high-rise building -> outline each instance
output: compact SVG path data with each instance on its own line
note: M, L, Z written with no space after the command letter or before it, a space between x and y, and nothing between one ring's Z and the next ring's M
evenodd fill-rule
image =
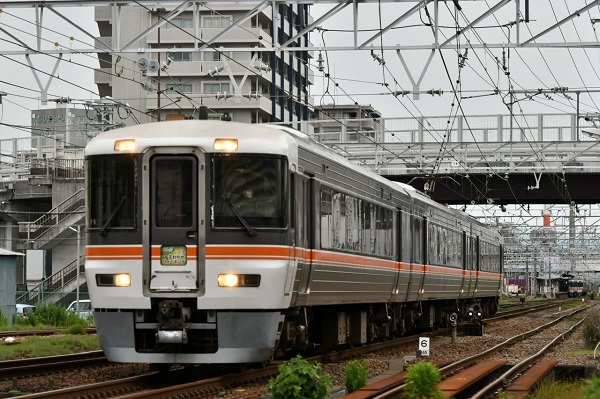
M95 79L101 97L109 97L129 105L132 114L120 113L119 117L129 124L172 119L198 119L204 108L208 111L208 118L219 118L251 123L307 121L312 110L312 101L308 91L313 79L309 66L310 52L303 50L295 51L268 51L288 41L310 23L309 5L278 5L276 11L270 6L259 11L246 4L190 3L187 7L150 9L143 6L96 7L95 17L101 36L98 40L116 49L135 48L139 52L99 53L100 68L96 70ZM307 33L298 38L293 45L306 49L310 45Z
M36 151L37 158L65 158L65 149L69 149L71 154L78 154L79 158L83 156L83 149L96 132L96 130L90 126L95 121L89 116L95 114L86 109L77 108L71 107L67 104L57 104L56 108L32 110L31 115L32 136L31 143L31 148Z

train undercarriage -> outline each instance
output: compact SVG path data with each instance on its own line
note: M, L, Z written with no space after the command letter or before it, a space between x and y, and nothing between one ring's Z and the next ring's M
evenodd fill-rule
M496 313L498 306L497 298L483 298L477 301L469 300L458 301L454 300L405 303L346 305L294 308L287 311L279 344L276 349L275 358L282 358L293 356L298 353L323 352L338 346L353 346L381 340L389 339L421 331L430 331L449 326L452 312L458 314L460 319L465 318L468 306L478 302L483 310L484 316L491 316Z
M456 313L460 320L465 318L468 308L476 303L486 317L497 312L497 298L483 298L475 300L453 300L401 303L319 306L291 308L285 311L213 311L195 309L194 300L155 300L151 309L128 312L102 311L95 314L97 324L103 328L107 354L115 361L143 361L151 363L185 363L254 363L267 361L271 358L284 359L300 354L307 355L325 352L336 348L356 346L397 337L422 331L430 331L451 325L451 314ZM241 350L245 350L246 355L240 356ZM132 336L132 340L121 338ZM128 326L129 330L121 331Z

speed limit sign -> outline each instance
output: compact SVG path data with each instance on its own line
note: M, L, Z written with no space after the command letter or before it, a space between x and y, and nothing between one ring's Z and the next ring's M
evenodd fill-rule
M418 343L419 341L419 349L421 356L429 356L430 341L430 337L420 337Z

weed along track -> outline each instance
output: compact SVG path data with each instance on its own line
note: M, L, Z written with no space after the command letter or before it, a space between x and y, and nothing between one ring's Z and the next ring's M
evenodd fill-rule
M306 360L321 364L321 373L329 375L335 389L345 385L347 363L353 359L360 360L367 370L369 383L375 383L387 390L401 391L403 370L414 363L426 360L438 366L443 376L457 375L475 364L482 371L484 362L494 370L490 362L500 364L486 381L491 381L513 366L536 353L552 339L563 333L574 324L573 319L594 311L585 306L579 306L576 310L540 309L536 312L501 320L483 322L486 326L484 336L464 336L462 327L455 343L451 342L450 331L444 330L336 351ZM104 366L82 367L77 371L51 375L54 391L47 393L49 376L17 379L21 392L38 392L24 397L67 397L71 398L88 397L117 397L138 398L155 396L213 398L221 393L227 398L244 399L259 398L267 392L268 380L276 376L281 362L274 362L266 367L239 372L239 370L196 367L189 367L161 373L151 373L148 364L111 364ZM419 336L428 336L431 343L429 357L417 357ZM3 385L6 392L11 388L11 383L7 382ZM454 392L454 396L460 399L460 394ZM553 357L560 351L556 348Z

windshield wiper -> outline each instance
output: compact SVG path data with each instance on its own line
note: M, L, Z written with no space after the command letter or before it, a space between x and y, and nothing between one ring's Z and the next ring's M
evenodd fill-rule
M239 213L229 199L229 198L224 195L222 197L225 201L229 207L248 232L250 236L254 236L257 234L254 230Z
M127 196L123 196L121 200L115 208L114 210L108 219L102 227L99 233L100 236L104 236L106 234L106 230L109 225L121 208L125 202Z

